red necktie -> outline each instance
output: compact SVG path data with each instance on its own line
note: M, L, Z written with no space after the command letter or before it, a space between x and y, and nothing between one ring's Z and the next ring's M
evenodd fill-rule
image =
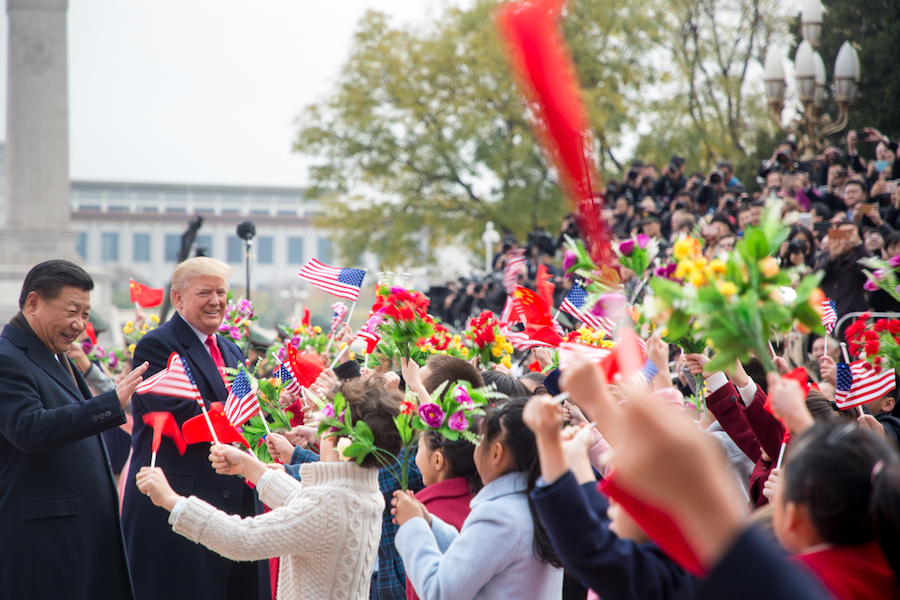
M227 384L224 360L216 342L216 337L215 334L208 336L205 343L209 350L212 358L221 376L226 383Z

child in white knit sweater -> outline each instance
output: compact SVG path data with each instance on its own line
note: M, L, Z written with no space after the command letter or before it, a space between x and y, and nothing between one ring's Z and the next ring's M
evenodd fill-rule
M213 468L220 474L240 474L255 485L260 498L273 511L256 517L243 519L220 511L196 497L183 498L171 489L161 469L143 467L137 477L138 488L149 496L155 504L171 512L169 521L174 531L232 560L251 561L281 556L277 593L278 600L298 600L302 598L367 600L380 537L384 500L378 485L378 461L370 454L360 467L354 462L339 462L333 439L323 439L321 443L321 462L301 466L302 483L280 470L272 469L238 448L213 446L210 456ZM363 420L373 432L376 446L395 454L400 450L400 438L392 419L398 414L402 394L385 390L382 378L376 377L365 381L346 383L342 389L354 421Z

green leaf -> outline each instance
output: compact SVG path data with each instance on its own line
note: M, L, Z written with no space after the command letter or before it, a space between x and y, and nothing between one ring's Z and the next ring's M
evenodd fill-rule
M343 456L350 457L363 458L369 454L372 450L372 447L364 443L354 442L343 450Z
M360 420L356 422L355 430L357 438L361 440L362 442L370 444L374 444L374 436L372 431L368 425L364 422Z
M691 316L685 312L680 310L674 310L667 324L668 334L668 338L674 340L679 340L687 335L690 330L690 322Z

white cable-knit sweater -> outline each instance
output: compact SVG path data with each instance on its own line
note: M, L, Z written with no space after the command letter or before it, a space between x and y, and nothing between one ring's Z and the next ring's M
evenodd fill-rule
M378 468L362 468L351 462L318 462L301 465L302 483L282 472L275 471L261 481L257 488L260 498L273 511L253 518L242 518L222 512L196 497L189 497L174 517L174 531L232 560L252 561L281 556L277 595L278 600L367 600L380 537L384 500L378 485Z

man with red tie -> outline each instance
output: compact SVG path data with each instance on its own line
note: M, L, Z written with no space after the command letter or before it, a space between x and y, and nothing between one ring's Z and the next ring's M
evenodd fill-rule
M231 561L172 532L167 512L154 506L137 488L132 474L125 490L122 520L136 600L196 600L200 598L216 600L270 599L267 562L241 563ZM145 378L165 368L170 354L176 351L187 363L207 408L212 401L226 402L227 390L223 376L225 367L235 367L244 360L237 345L215 333L225 317L228 281L233 271L228 265L210 257L197 257L185 261L176 268L171 282L171 300L176 312L169 321L143 336L134 352L134 363L150 362ZM164 439L158 451L157 465L163 468L174 490L184 496L194 495L231 514L250 516L257 514L255 494L241 479L216 474L208 460L209 446L194 443L181 457L173 444ZM142 414L154 411L170 411L179 424L201 413L197 401L174 397L146 394L135 396L133 403L134 425L130 474L150 464L152 429L143 423Z

